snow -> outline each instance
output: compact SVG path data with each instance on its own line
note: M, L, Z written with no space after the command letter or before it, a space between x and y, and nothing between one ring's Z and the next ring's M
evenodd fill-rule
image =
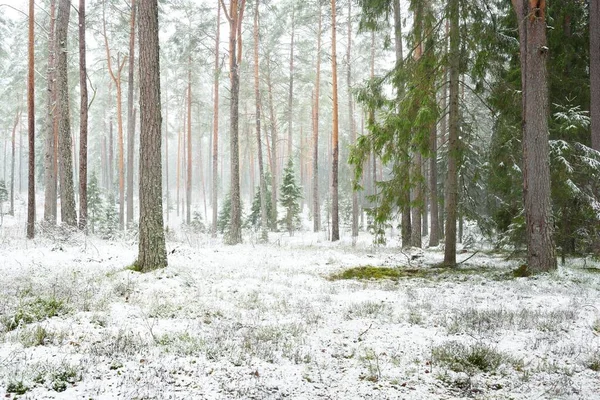
M329 280L330 275L350 267L368 265L430 270L444 258L441 248L400 252L394 237L387 247L372 247L370 234L362 233L354 248L347 232L339 243L328 243L325 233L296 232L293 238L284 233L270 233L270 244L258 244L247 234L245 245L227 246L205 234L170 235L168 268L143 275L126 269L135 259L137 249L134 241L110 242L76 233L67 238L48 234L30 241L24 240L24 216L6 217L0 232L0 322L32 299L53 297L65 300L66 313L6 331L0 323L0 395L6 391L8 383L20 381L30 388L23 398L40 399L145 399L430 399L483 398L539 399L546 398L585 399L600 398L600 373L585 367L586 359L600 351L600 341L595 326L600 320L600 274L583 268L600 266L589 260L573 259L555 273L531 278L499 279L519 263L505 260L506 254L496 254L484 248L460 267L482 272L458 274L442 273L425 277L383 281ZM505 362L493 372L458 373L432 360L432 350L449 342L487 345L519 361L515 365ZM26 345L33 329L39 326L49 333L43 345ZM62 371L77 371L62 393L52 388ZM469 249L458 255L459 262L472 255L475 250ZM472 317L488 312L491 318Z

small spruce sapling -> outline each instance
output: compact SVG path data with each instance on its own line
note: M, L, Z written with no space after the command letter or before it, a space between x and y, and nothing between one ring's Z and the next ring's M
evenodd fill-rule
M0 226L1 226L3 222L4 210L4 204L8 199L8 192L4 180L0 180Z
M286 167L284 170L284 175L282 184L280 190L280 202L286 211L285 219L282 220L291 236L293 233L295 226L299 225L299 219L300 207L299 200L302 196L301 191L301 187L296 183L296 179L294 173L294 168L292 158L290 158Z

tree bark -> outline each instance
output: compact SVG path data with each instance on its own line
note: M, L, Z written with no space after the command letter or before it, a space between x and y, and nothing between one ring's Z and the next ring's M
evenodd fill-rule
M289 83L288 106L288 144L287 142L288 147L287 151L288 155L288 158L292 158L293 146L293 99L294 77L294 50L295 28L295 4L296 3L292 2L291 29L290 61L289 72Z
M139 253L136 263L137 268L144 272L167 266L167 258L165 242L162 208L161 137L161 125L162 121L161 110L159 50L158 5L156 0L142 0L139 5L139 57L140 91L140 114L141 118L140 141L140 191Z
M321 4L322 3L318 2L318 22L317 45L316 79L314 92L313 133L313 217L313 231L318 233L321 229L321 216L319 196L319 108L320 86L321 52L322 19Z
M276 208L277 200L278 163L277 154L278 154L277 147L278 139L277 122L275 117L272 91L271 74L270 61L267 57L267 85L269 105L271 128L271 174L272 181L271 194L272 208L271 210L272 214L271 218L274 224L272 228L273 230L277 230L277 206Z
M241 0L241 4L236 0L231 0L229 14L223 6L225 14L230 26L229 47L230 73L231 94L230 111L230 150L231 172L230 197L231 197L231 217L230 228L227 242L230 244L237 244L242 242L241 221L240 175L239 160L239 94L240 76L239 65L241 61L241 51L242 47L241 38L241 26L245 5L245 0Z
M15 185L15 178L16 144L16 131L20 121L21 117L21 109L19 108L17 112L17 116L15 118L15 122L13 126L12 132L11 151L11 180L10 187L11 185L10 193L11 191L10 206L9 215L14 216L14 203L15 197L14 193Z
M456 266L456 231L458 199L458 183L459 141L458 133L459 127L459 73L460 59L459 0L450 0L449 5L450 42L449 61L449 74L450 78L449 87L450 98L449 121L448 170L446 180L446 192L447 196L445 204L446 210L445 239L445 247L444 264L450 266Z
M134 81L135 59L135 36L136 14L136 1L132 0L131 5L130 35L129 48L128 84L127 113L127 195L126 223L128 227L132 225L134 214L134 204L133 200L134 194L134 173L135 129L134 102Z
M67 41L69 18L71 4L71 0L59 0L56 28L57 52L57 104L59 119L58 125L59 137L59 167L61 202L61 218L62 222L70 226L77 227L77 222L73 181L73 168L71 148L71 135L69 105L69 95L67 63Z
M259 70L259 0L256 0L255 6L254 23L254 80L256 123L256 130L258 154L259 177L260 183L260 194L261 226L261 238L264 242L268 241L268 233L267 228L268 220L267 211L266 184L264 172L262 149L261 130L261 118L260 95Z
M522 121L523 137L523 186L526 226L526 237L528 249L527 265L532 274L553 270L557 268L552 226L548 136L548 94L546 60L548 51L546 35L546 9L544 0L536 3L529 0L512 0L517 16L519 26L523 107Z
M186 176L187 180L186 189L186 222L189 226L191 222L191 210L192 188L192 142L191 125L192 105L191 64L191 54L188 59L188 88L187 105L188 109L187 114L187 172Z
M215 46L214 80L214 93L213 116L213 137L212 160L212 188L211 192L212 198L212 220L211 237L215 238L217 233L218 205L218 154L219 110L219 56L220 34L221 6L218 7Z
M28 33L28 143L29 147L28 162L28 196L27 219L27 224L26 235L28 239L33 239L35 235L35 105L34 50L34 0L29 0Z
M591 128L591 141L593 149L600 151L600 2L597 0L591 0L589 4L590 20L589 24L590 28L590 82L591 102L590 106Z
M55 24L56 0L50 0L50 18L48 38L48 56L47 79L48 90L47 91L47 104L45 142L44 167L44 221L48 224L55 225L57 220L57 180L55 168L55 138L57 134L56 90L56 63Z
M338 131L339 127L338 114L338 100L337 77L336 37L336 0L331 0L332 18L332 52L331 56L332 62L332 98L333 104L332 127L332 184L331 188L332 192L332 227L331 240L336 241L340 239L339 228L339 212L338 189L339 148L339 135Z
M87 216L88 212L87 208L87 152L88 130L88 102L87 79L86 52L86 43L85 39L86 21L85 0L79 0L79 46L80 68L80 138L79 161L79 221L79 228L86 231L87 223Z
M440 231L439 222L438 196L437 185L437 130L435 125L431 127L430 138L430 147L431 153L429 169L429 182L430 214L431 218L430 219L431 226L429 234L429 246L434 247L439 245L439 235Z
M352 43L352 2L348 1L348 33L347 56L347 78L348 100L349 124L351 140L353 144L356 143L356 128L355 126L352 93L352 61L351 55ZM358 196L356 191L352 189L352 238L358 237ZM355 243L356 239L353 239L353 246Z
M103 14L103 33L109 74L115 84L116 91L117 109L118 146L119 189L119 229L123 230L125 223L125 204L125 185L124 162L124 136L122 112L122 82L121 78L123 69L127 60L125 56L121 62L120 59L120 54L118 54L117 61L117 72L115 73L112 67L112 62L106 29L106 16ZM103 13L105 10L103 7Z

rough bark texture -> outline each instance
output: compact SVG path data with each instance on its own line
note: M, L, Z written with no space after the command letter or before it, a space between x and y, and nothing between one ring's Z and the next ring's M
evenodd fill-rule
M26 235L28 239L34 238L35 234L35 100L34 57L34 0L29 0L28 37L28 129L28 143L29 147L28 162L28 196L27 219L27 226Z
M526 226L526 237L528 249L527 266L532 273L544 272L556 269L557 265L552 233L551 203L548 136L548 94L546 61L548 51L546 35L545 0L536 3L529 0L512 0L519 23L520 49L521 55L523 112L522 116L523 142L523 186Z
M278 154L277 147L278 139L277 122L275 117L272 91L271 74L270 61L267 57L267 84L269 107L271 126L271 176L272 180L271 193L272 209L272 220L277 222L277 207L275 206L277 202L278 160L277 155ZM272 229L277 230L277 226L273 226Z
M192 105L191 64L191 55L188 60L188 79L187 102L188 111L187 112L187 162L186 185L186 217L185 219L188 226L191 222L191 210L192 188L192 144L191 123Z
M86 48L85 33L86 27L85 0L79 0L79 46L80 68L80 138L79 161L79 228L85 231L87 224L87 158L88 114L87 68L86 63Z
M332 127L332 185L331 189L332 193L332 227L331 240L336 241L340 239L339 230L339 212L338 189L339 148L339 137L338 128L339 130L337 75L336 39L336 0L331 0L332 18L332 52L331 56L332 62L332 98L333 104Z
M51 0L50 5L50 19L48 37L47 95L47 101L44 155L44 222L55 226L57 218L57 183L54 165L55 161L56 107L55 72L56 67L55 62L55 56L56 52L55 43L55 18L56 0Z
M445 247L444 264L450 266L456 266L456 231L458 196L458 173L459 151L459 138L458 134L459 126L459 69L460 59L459 4L459 0L451 0L449 4L450 43L449 62L449 74L450 78L449 87L449 121L448 166L446 181L446 199L445 203L446 211L445 238Z
M319 101L320 91L321 47L322 19L322 14L319 2L318 17L317 52L316 77L314 95L313 132L313 231L317 232L321 230L320 213L319 190L319 165L318 161L319 157Z
M421 169L422 157L418 150L413 155L410 174L414 181L414 187L412 191L411 222L411 246L421 248L422 246L422 221L421 216L423 207L422 174Z
M16 144L16 132L21 116L21 111L19 107L15 120L12 131L11 150L11 173L10 192L11 194L9 215L14 216L14 203L15 195L14 191L15 185L15 178Z
M434 247L439 245L439 235L440 231L439 222L438 196L437 185L437 130L435 125L431 128L430 137L430 145L431 155L429 161L429 188L430 210L430 222L431 226L429 234L429 246Z
M354 115L352 93L352 61L351 57L352 41L352 2L348 1L348 33L347 56L347 78L348 100L348 106L350 135L352 143L356 143L356 129L354 119ZM355 238L358 236L358 194L354 189L352 192L352 237ZM355 240L353 240L353 245L355 244Z
M240 171L239 160L239 101L240 73L239 64L241 61L241 23L245 6L245 0L241 0L241 4L236 0L230 0L229 14L223 6L226 16L230 26L229 47L230 75L231 94L230 103L230 151L231 173L230 193L231 203L231 219L227 242L230 244L242 243L241 225Z
M67 63L67 39L71 2L70 0L59 0L56 28L57 52L57 98L59 141L58 145L59 157L59 168L61 207L61 218L62 222L70 226L77 226L77 221L73 181L73 168L71 146L72 148L69 108L69 95Z
M259 0L256 0L255 6L254 23L254 29L253 33L254 37L254 80L256 123L256 130L258 153L258 158L260 189L261 231L261 238L264 242L268 241L268 233L267 228L268 220L267 211L266 184L264 170L262 150L261 129L260 85L259 78Z
M135 128L134 105L134 81L135 59L135 36L136 14L136 1L132 0L131 5L130 35L129 50L128 83L127 114L127 193L126 222L129 227L133 221L134 211L134 204L133 200L134 194L134 174Z
M216 238L217 230L218 208L218 149L219 115L219 56L220 34L221 6L218 7L217 22L215 44L214 82L214 93L213 116L213 138L212 161L212 189L211 193L212 197L212 221L211 236Z
M144 0L139 3L139 65L140 87L140 114L141 118L140 141L140 191L139 253L136 263L137 268L144 272L167 266L167 257L165 244L162 205L161 143L161 125L162 121L161 110L158 22L158 7L157 0Z
M293 135L293 99L294 77L294 50L295 28L295 3L292 3L291 28L290 60L289 73L289 82L288 105L288 141L287 145L288 147L287 151L288 155L288 158L292 158L293 154L293 141L292 143Z
M592 146L595 150L600 151L600 1L596 0L591 0L590 3L590 76L590 89L591 95L590 114L591 120Z

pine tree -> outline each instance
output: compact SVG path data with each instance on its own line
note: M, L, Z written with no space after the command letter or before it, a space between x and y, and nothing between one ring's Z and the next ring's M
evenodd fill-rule
M293 233L295 225L297 225L300 208L299 200L302 196L302 188L297 184L294 172L293 160L290 158L284 172L283 181L280 190L281 194L280 203L286 210L286 215L283 221L291 237Z

